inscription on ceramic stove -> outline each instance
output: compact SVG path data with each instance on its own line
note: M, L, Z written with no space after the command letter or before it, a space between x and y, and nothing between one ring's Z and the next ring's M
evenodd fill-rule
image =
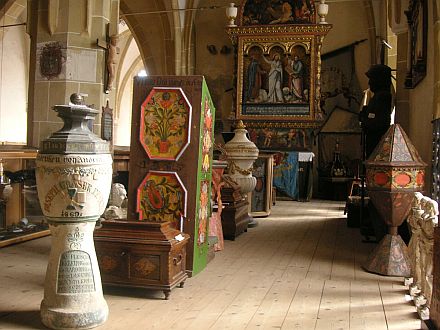
M106 205L100 189L87 182L78 180L74 181L66 181L61 181L53 185L48 191L44 199L44 210L47 212L51 212L51 210L54 198L58 196L62 196L66 203L70 203L66 206L67 211L63 211L61 215L63 217L79 217L83 215L81 211L84 207L85 203L85 193L89 193L94 197L100 208ZM72 214L71 210L77 211Z
M73 250L75 251L68 251L62 254L59 265L57 287L57 293L84 293L93 292L96 290L94 281L92 267L89 255L83 251Z

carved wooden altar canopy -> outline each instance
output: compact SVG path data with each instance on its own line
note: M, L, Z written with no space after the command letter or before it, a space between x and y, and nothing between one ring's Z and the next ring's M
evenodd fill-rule
M237 27L228 27L226 31L236 47L236 88L235 117L244 121L249 130L250 136L260 149L283 149L298 150L309 149L311 145L311 131L322 124L323 118L320 107L320 84L321 48L324 37L332 27L328 24L318 24L314 0L287 0L281 1L259 0L246 0L240 6Z

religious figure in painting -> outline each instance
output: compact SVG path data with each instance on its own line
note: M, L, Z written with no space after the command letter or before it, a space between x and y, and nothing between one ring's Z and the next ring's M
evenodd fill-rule
M315 11L314 8L314 0L248 0L245 6L243 16L243 24L248 25L284 24L302 24L315 23L314 18Z
M250 54L251 60L247 70L247 86L245 98L246 101L254 101L258 99L260 94L260 91L262 83L262 74L264 71L262 70L258 61L258 54L254 52Z
M279 103L284 101L282 90L283 74L283 69L280 54L276 52L272 55L272 60L268 60L263 56L264 61L270 64L270 69L268 77L268 83L269 87L268 96L268 102L273 103Z
M313 12L313 8L310 0L294 0L293 2L295 19L300 21L305 20L310 20L310 16Z
M293 101L301 101L305 98L303 93L304 89L303 83L304 79L304 66L303 62L299 59L298 55L294 55L294 59L289 61L289 71L288 69L289 77L289 85L291 93L293 97Z
M267 6L264 0L256 0L252 1L249 1L246 3L244 11L245 11L245 16L244 14L243 20L245 25L260 24L265 20L264 17L267 14L266 7Z
M274 24L281 23L281 24L291 22L295 19L292 16L292 9L291 5L287 2L284 2L281 7L282 9L282 13L280 17L276 19L271 21L270 24ZM273 12L273 10L271 7L270 10L271 8Z
M263 147L270 147L272 143L272 140L274 133L271 129L267 128L264 128L262 131L262 132L264 136Z

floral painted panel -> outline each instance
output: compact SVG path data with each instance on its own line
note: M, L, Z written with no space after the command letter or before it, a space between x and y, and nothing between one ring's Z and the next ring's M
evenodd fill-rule
M200 206L198 214L198 231L197 242L199 246L203 244L207 241L208 235L208 222L210 214L210 200L211 200L209 195L210 191L209 187L210 181L205 180L201 181L200 202Z
M180 88L168 88L154 87L144 102L141 107L140 134L140 141L151 160L170 160L177 161L189 144L191 115L192 108L182 89Z
M180 229L182 217L186 216L186 210L187 192L177 173L173 172L157 171L150 171L144 179L138 188L137 195L137 211L139 214L139 220L143 220L155 222L163 222L170 221L175 229Z
M202 149L202 172L210 172L212 150L213 144L212 132L213 118L212 111L209 103L208 98L205 98L204 107L204 120L202 138L203 136Z

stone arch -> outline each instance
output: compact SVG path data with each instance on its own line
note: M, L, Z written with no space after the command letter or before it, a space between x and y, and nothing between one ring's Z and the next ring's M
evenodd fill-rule
M182 58L181 62L182 68L181 74L193 74L194 72L195 55L194 54L194 44L195 32L194 23L196 14L196 10L189 10L185 12L185 17L182 34L183 38L182 45L182 50L181 54ZM199 4L199 0L187 0L187 8L198 8Z
M373 4L372 0L364 0L363 2L364 10L364 14L366 15L368 27L368 33L369 37L368 40L370 48L370 64L376 64L377 62L376 45L376 21L374 13Z
M173 31L175 27L172 2L161 0L151 0L147 1L141 0L120 0L120 7L121 16L127 24L135 39L138 45L145 67L148 67L151 74L174 74L176 71L175 58L175 48ZM149 24L144 24L147 19Z

